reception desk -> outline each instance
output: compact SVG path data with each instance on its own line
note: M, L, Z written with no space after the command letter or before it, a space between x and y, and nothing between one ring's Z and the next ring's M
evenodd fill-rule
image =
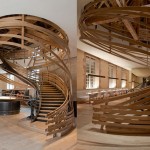
M20 101L19 101L14 97L4 96L0 96L0 115L9 115L18 114L20 111Z

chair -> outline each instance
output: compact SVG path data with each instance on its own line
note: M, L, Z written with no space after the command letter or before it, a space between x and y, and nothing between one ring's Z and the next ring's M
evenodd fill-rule
M98 93L93 93L89 94L89 103L90 103L98 98Z

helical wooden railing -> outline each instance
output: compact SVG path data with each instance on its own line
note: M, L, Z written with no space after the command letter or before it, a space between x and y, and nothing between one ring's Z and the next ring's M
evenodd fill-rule
M145 67L150 67L150 36L149 38L150 28L149 24L150 20L150 9L148 1L140 1L132 0L134 1L108 0L94 0L85 5L81 15L79 23L80 35L81 33L80 40L85 43L89 45L102 51L141 65ZM98 128L103 132L111 133L124 134L149 134L150 132L150 87L145 88L137 90L130 93L124 94L120 96L116 96L109 98L103 99L99 98L95 100L93 98L93 123L98 124Z
M53 85L57 87L63 94L65 96L65 100L63 104L57 109L48 114L49 118L47 125L47 135L53 134L55 129L55 134L60 131L66 130L66 128L70 129L70 126L67 127L68 123L73 125L74 121L73 116L73 109L71 97L72 95L72 80L70 70L70 51L68 47L68 42L69 42L68 38L66 34L62 29L52 22L45 19L29 15L24 15L17 14L19 15L11 15L0 17L0 57L2 61L1 68L10 74L14 75L24 82L29 85L37 91L39 96L39 103L41 102L40 91L40 87L44 81L43 78L41 81L42 75L46 76L48 82ZM55 126L50 125L50 120L53 120L53 125ZM38 109L39 110L41 106L40 103ZM57 117L61 118L57 121ZM40 112L38 111L36 115Z
M112 1L106 0L105 1L101 0L94 0L89 3L85 6L80 18L79 25L81 35L80 40L85 43L102 51L130 61L135 62L142 65L146 67L150 65L150 44L149 46L150 38L150 25L149 27L150 16L149 12L150 12L149 2L139 1L133 1L133 3L130 1L126 1L116 0Z
M150 134L150 87L145 87L147 88L139 89L138 91L127 93L129 94L124 94L120 96L116 96L104 99L99 98L93 102L93 117L92 122L100 126L95 128L99 128L99 131L106 133L123 134L128 134L133 135L141 134L146 135Z
M6 76L0 74L0 80L9 84L11 84L21 88L28 88L29 86L25 84L15 81L10 79Z
M71 101L68 100L71 99L71 94L65 82L59 77L55 74L49 74L43 73L42 76L42 78L49 82L53 85L57 87L65 96L65 99L62 105L52 112L51 111L48 115L47 113L48 119L48 120L46 124L48 125L48 128L46 129L47 135L59 133L64 132L66 132L70 130L75 127L74 120L74 112L72 108L72 104L73 105Z

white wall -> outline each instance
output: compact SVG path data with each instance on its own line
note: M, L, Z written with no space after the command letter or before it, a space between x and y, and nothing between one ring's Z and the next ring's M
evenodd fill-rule
M53 22L62 28L67 34L69 38L69 46L71 51L71 55L74 56L76 56L76 48L77 28L77 1L75 0L8 0L10 1L4 0L0 0L0 16L2 16L12 14L27 14L36 16L44 18L49 20Z

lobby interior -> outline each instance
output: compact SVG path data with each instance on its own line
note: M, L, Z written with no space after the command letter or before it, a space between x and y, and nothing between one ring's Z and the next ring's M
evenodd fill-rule
M47 0L43 1L37 0L21 0L23 1L14 0L8 1L0 0L0 61L0 128L0 150L24 150L28 149L43 150L101 150L149 150L150 144L150 66L150 0L53 0Z
M76 119L74 113L74 105L76 98L76 37L76 1L72 2L68 0L57 1L53 0L39 1L35 0L31 1L25 0L20 1L14 0L8 2L1 0L0 11L1 12L0 19L0 87L1 91L0 102L0 150L23 150L27 149L44 150L52 149L57 150L61 150L68 149L76 144L77 139L76 124Z
M149 84L150 68L150 61L149 54L150 50L149 43L149 27L150 23L149 16L149 11L150 1L122 0L99 0L95 1L87 0L78 1L78 26L77 59L77 86L78 126L78 143L77 145L78 149L96 150L101 149L112 150L127 149L131 150L140 149L149 149L149 136L148 129L149 115L147 114L149 109L144 108L142 113L141 111L141 107L149 107L150 93Z

